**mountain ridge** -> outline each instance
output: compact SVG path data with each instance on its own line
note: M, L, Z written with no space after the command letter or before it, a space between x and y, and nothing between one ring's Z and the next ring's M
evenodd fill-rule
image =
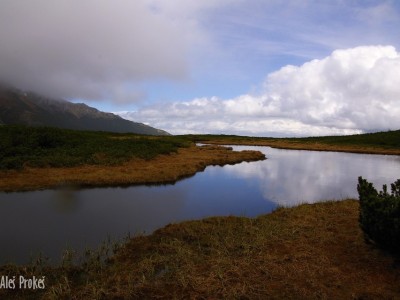
M140 123L124 119L116 114L100 111L83 103L74 103L61 99L55 99L42 96L33 92L27 92L14 88L0 86L0 124L17 124L31 126L47 126L61 128L80 130L105 131L123 133L127 132L140 134L153 135L170 135L166 131L159 129Z

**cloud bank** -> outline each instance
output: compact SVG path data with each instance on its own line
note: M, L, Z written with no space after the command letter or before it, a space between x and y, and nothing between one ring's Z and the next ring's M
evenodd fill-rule
M322 59L310 61L300 66L288 65L268 75L258 93L246 94L231 99L201 98L183 102L176 102L152 105L133 112L119 112L122 117L147 123L175 134L186 133L225 133L272 136L298 136L336 134L349 134L379 130L400 129L400 55L393 46L361 46L354 48L334 51L329 56Z
M168 19L162 14L158 14L151 10L148 1L140 0L131 1L127 0L110 1L106 0L86 0L80 1L62 0L58 1L48 0L25 1L21 0L2 0L0 12L0 79L23 89L32 89L48 95L67 98L102 99L106 98L118 101L137 97L138 90L131 92L132 84L148 79L166 78L174 80L184 78L187 74L187 33L177 24Z

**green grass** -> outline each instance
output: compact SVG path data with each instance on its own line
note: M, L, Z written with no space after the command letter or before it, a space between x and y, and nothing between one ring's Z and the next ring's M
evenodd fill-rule
M391 131L371 133L361 134L356 135L338 136L309 137L306 138L290 139L287 140L299 140L312 143L317 142L339 145L357 145L374 146L396 148L400 148L400 130L395 131Z
M400 130L347 136L333 136L298 138L281 138L253 137L230 135L198 135L164 136L157 137L131 134L123 134L104 132L81 131L44 127L4 126L0 127L0 170L20 169L27 167L70 167L82 165L116 165L133 158L151 159L158 155L176 152L179 147L186 147L192 142L220 140L225 140L229 143L240 142L247 142L252 143L267 141L285 141L295 143L309 144L318 143L329 145L348 146L367 146L378 147L382 149L389 149L400 148Z
M182 138L170 136L157 137L131 134L123 134L104 132L78 131L46 127L0 126L0 169L20 169L24 167L69 167L88 164L93 165L112 165L119 164L131 158L151 159L158 155L176 152L179 147L185 147L189 145L188 141Z
M337 145L357 145L374 146L396 148L400 148L400 129L395 131L391 131L371 133L351 135L341 136L324 136L314 137L292 138L282 138L260 137L254 137L231 135L184 135L183 137L195 142L209 140L220 140L224 139L232 141L249 141L278 140L294 142L317 143L315 142Z

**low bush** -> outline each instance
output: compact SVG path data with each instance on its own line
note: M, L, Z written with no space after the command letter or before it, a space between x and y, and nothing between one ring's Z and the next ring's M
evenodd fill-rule
M373 184L369 182L361 177L359 177L357 189L359 194L360 206L359 222L362 229L367 238L371 240L383 249L400 254L400 179L391 184L391 193L388 193L386 185L383 185L383 190L379 192L374 188Z
M113 165L120 164L132 158L151 159L160 154L168 154L177 151L179 147L185 147L189 146L190 142L182 138L171 136L162 136L156 137L126 133L126 134L106 132L101 132L79 131L46 127L36 127L14 126L0 126L0 170L21 169L25 167L69 167L86 164L93 165Z

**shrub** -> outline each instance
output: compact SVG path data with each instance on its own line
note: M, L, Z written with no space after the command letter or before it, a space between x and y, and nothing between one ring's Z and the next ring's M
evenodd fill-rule
M391 184L391 193L388 193L386 185L383 185L383 190L379 192L374 188L373 184L369 182L361 177L359 177L357 189L359 194L360 206L360 212L359 219L360 225L366 237L374 242L383 249L400 254L400 179Z
M107 132L79 131L47 127L30 127L10 125L0 126L0 170L21 169L25 166L30 167L69 167L87 164L96 165L113 165L120 164L134 158L151 159L160 154L167 154L178 151L179 147L188 147L191 143L183 138L168 136L157 137L131 134L123 134Z

